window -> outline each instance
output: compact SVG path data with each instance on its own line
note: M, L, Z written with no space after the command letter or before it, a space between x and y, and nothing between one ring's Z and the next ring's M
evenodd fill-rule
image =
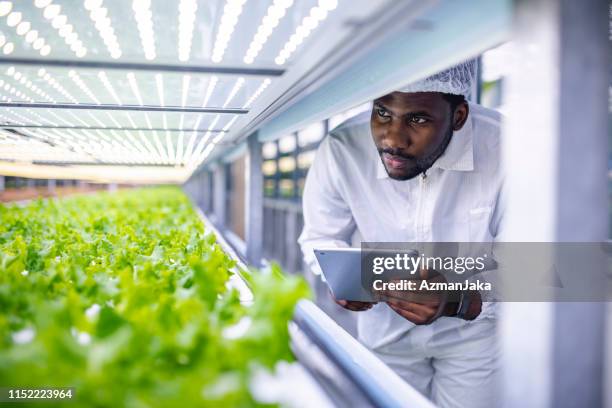
M262 154L264 159L272 159L276 157L277 153L277 147L276 142L267 142L263 144L262 150Z
M289 135L281 138L278 143L278 148L280 153L288 153L293 151L296 147L296 140L295 135Z
M296 166L295 159L292 157L282 157L279 161L279 168L278 170L282 173L287 173L292 172L295 170Z
M301 169L308 169L312 164L313 163L316 151L315 150L311 150L299 154L298 157L298 167Z
M276 173L277 169L276 162L275 160L268 160L263 162L262 169L264 176L272 176Z
M317 122L298 132L298 143L300 147L303 147L314 144L318 142L324 137L325 127L323 122Z

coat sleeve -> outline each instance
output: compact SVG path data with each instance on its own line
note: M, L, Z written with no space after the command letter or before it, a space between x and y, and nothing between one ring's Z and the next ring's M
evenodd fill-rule
M303 204L304 226L298 241L302 250L305 262L313 273L319 275L321 272L315 258L313 250L318 248L349 247L352 234L355 230L355 223L350 209L342 194L340 174L338 164L341 160L342 148L333 136L329 135L322 142L318 149L313 163L308 173L303 194Z

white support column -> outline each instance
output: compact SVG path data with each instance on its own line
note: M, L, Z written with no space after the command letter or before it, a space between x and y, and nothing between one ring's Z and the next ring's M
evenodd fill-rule
M246 195L245 206L246 237L245 241L247 246L246 257L248 262L253 265L260 266L263 253L263 184L262 161L262 145L257 138L257 134L253 134L248 138L247 143L248 147L247 162L245 168Z
M226 186L227 182L227 173L225 165L219 162L214 170L213 195L213 210L214 218L218 228L222 231L225 227L226 222L227 198L227 190Z
M5 176L0 176L0 192L4 191L5 189Z
M608 150L608 82L609 76L608 5L606 0L589 0L578 2L570 0L521 0L516 2L515 67L507 82L508 112L503 141L503 150L506 173L507 212L505 240L522 242L539 241L604 241L608 235L607 165ZM605 303L537 303L503 303L500 336L503 355L504 393L501 399L507 407L602 407L603 389L602 379Z

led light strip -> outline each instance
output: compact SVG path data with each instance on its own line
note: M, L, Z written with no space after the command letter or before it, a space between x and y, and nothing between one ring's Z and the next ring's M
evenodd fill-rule
M127 150L131 152L135 152L135 150L138 150L135 145L131 144L133 142L126 137L124 137L120 136L115 130L111 130L110 133L115 139L118 146L120 142ZM130 143L127 142L129 141Z
M160 102L160 106L165 106L164 99L164 94L163 75L159 73L155 75L155 78L158 95Z
M155 43L152 19L152 13L150 9L151 4L151 0L134 0L132 4L134 15L136 21L145 58L148 60L152 60L156 58Z
M47 109L46 112L50 115L54 117L65 125L72 125L70 122L65 119L61 117L55 112L51 110ZM53 123L50 121L49 121L49 122ZM49 119L44 119L47 120Z
M186 106L186 103L188 95L190 79L190 75L184 75L183 78L182 85L182 89L181 106L184 107Z
M72 111L68 110L67 113L74 118L77 122L81 123L84 127L90 127L90 125L84 121L77 115Z
M147 150L147 153L151 155L151 157L156 157L156 158L155 162L159 162L161 159L155 149L150 142L144 135L143 130L138 131L140 139L144 144Z
M212 133L211 130L215 128L220 118L220 115L216 115L212 122L208 128L209 129L203 137L202 137L194 150L195 153L192 155L191 162L192 163L196 162L201 155L204 148ZM194 157L196 158L194 161Z
M6 72L6 75L12 79L20 85L25 85L29 92L37 93L32 88L33 84L27 77L20 72L16 71L14 67L9 67ZM0 80L0 86L6 91L18 97L30 102L34 102L34 99L30 97L20 90L13 86L9 83L7 77L6 81L1 79ZM6 100L11 98L4 97L1 99Z
M286 43L275 59L275 63L282 66L297 48L325 18L327 18L328 13L336 8L338 1L336 0L319 0L318 5L311 9L309 16L304 17L301 23Z
M11 11L13 8L13 2L9 1L0 1L0 17L6 17L6 22L9 27L14 27L18 36L24 36L27 43L32 45L35 50L39 51L40 55L47 56L51 51L51 47L46 42L44 38L39 36L38 31L32 29L31 23L22 19L22 13L15 11ZM11 42L7 42L6 37L0 34L0 46L4 55L9 55L14 51L15 45Z
M42 116L30 109L26 109L27 112L31 115L38 118L39 120L46 121L49 125L53 126L57 126L58 124L45 117Z
M197 2L194 0L181 0L179 7L179 22L178 29L179 27L178 46L178 56L179 60L184 62L189 60L192 44L193 32L197 9Z
M224 104L223 103L223 108L226 108L234 97L240 88L241 88L245 81L243 77L239 77L233 87Z
M165 113L162 113L163 126L166 131L166 148L167 164L169 164L173 162L174 152L173 144L171 138L170 132L167 129L167 122Z
M201 163L205 160L215 147L231 128L238 118L237 114L222 128L223 132L217 135L198 157L197 159L190 164L190 168L196 168ZM202 145L206 144L206 141L210 135L210 130L203 140Z
M193 149L198 130L202 119L202 115L198 115L195 125L194 125L192 133L187 145L182 161L185 163L187 163L189 159L193 154Z
M69 46L71 51L79 58L83 57L87 54L87 50L84 46L78 35L74 30L74 27L68 23L66 15L60 14L61 10L61 6L56 4L52 4L52 1L46 0L35 0L35 5L40 8L44 8L43 15L46 19L51 21L52 27L56 29L59 35L65 42ZM41 55L45 55L43 52L44 46L41 50Z
M93 101L97 104L100 105L101 103L93 93L79 76L76 71L72 70L68 71L68 75L72 80L81 90L84 94L85 94ZM45 68L41 68L42 71Z
M209 81L204 100L202 104L202 107L207 107L208 103L213 92L218 81L218 79L216 76L212 76Z
M5 108L5 112L9 113L15 117L17 117L19 121L20 121L24 121L20 123L33 123L36 125L41 125L41 123L31 119L21 114L16 112L10 108ZM19 122L18 121L14 121L17 122Z
M132 132L128 130L124 130L123 132L124 132L131 142L136 148L137 152L145 156L149 154L146 149L144 145L139 141L136 138L132 133Z
M133 72L128 72L127 75L128 81L130 85L132 91L136 97L140 106L143 106L143 102L139 89L136 78Z
M111 58L116 59L120 58L123 55L112 26L111 19L107 16L108 12L107 8L103 7L102 8L103 0L84 0L84 8L90 12L90 16L103 41L106 46Z
M168 160L168 157L165 149L164 149L162 144L159 138L158 134L156 130L154 130L153 133L153 137L156 148L158 152L158 154L162 163L166 162L167 164Z
M226 134L226 133L236 121L238 118L238 116L235 116L222 128L223 132L219 133L212 141L213 144L217 144Z
M212 59L213 62L218 63L222 61L225 51L233 33L239 17L242 12L243 6L246 0L227 0L219 28L217 34L213 50Z
M278 26L280 19L286 15L286 10L293 4L293 0L275 0L273 4L268 8L266 16L262 20L254 37L251 42L247 51L243 59L244 63L248 64L252 64L259 53L276 27Z
M98 73L98 77L102 82L106 89L111 95L115 100L118 105L123 105L122 101L120 99L108 78L105 72L106 71L101 71Z
M243 106L243 108L248 108L261 94L266 88L270 85L271 81L269 78L266 78L255 92L248 100Z
M183 130L179 131L179 136L176 148L176 152L174 159L174 163L178 165L180 163L180 159L182 159L183 152L184 132ZM179 124L179 128L183 129L183 127L184 118L184 114L181 114L180 117Z
M38 70L38 76L43 78L53 88L62 95L77 105L79 103L69 92L64 89L58 81L54 79L50 73L42 69Z

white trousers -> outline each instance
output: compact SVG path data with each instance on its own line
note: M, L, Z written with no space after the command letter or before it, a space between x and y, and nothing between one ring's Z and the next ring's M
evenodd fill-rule
M491 408L502 405L499 389L499 349L496 337L496 319L477 320L457 327L456 321L448 320L457 318L443 317L430 325L416 326L396 341L372 351L402 377L408 383L441 407Z

